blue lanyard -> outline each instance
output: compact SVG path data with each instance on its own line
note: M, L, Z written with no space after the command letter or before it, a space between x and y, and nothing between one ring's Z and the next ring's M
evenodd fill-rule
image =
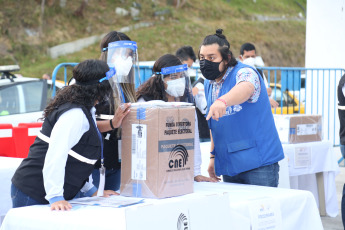
M124 94L121 86L119 86L122 97L122 103L125 103L125 95Z
M93 122L93 123L95 126L98 136L100 140L101 146L101 164L103 167L104 163L103 148L103 140L102 135L99 130L93 118L91 118Z

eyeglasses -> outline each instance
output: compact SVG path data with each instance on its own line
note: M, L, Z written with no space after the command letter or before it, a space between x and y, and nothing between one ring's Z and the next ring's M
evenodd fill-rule
M176 80L181 78L185 77L184 74L180 73L174 73L167 75L163 75L163 80L166 81Z

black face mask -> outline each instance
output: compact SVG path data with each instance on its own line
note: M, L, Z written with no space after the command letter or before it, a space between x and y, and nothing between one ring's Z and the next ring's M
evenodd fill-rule
M204 77L209 80L214 80L218 78L223 73L219 71L219 66L221 62L212 62L205 59L201 60L200 61L200 69Z

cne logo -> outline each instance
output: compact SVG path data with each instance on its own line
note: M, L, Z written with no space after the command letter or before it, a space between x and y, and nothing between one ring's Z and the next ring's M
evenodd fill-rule
M182 145L176 145L171 151L169 157L169 168L183 168L186 164L188 160L188 152L186 148Z
M188 220L186 216L186 214L185 216L182 212L178 218L177 225L177 230L188 230L189 228Z

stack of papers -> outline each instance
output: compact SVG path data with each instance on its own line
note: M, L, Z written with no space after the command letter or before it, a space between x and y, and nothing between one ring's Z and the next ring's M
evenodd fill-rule
M91 205L109 207L113 207L117 208L124 207L136 204L143 203L144 199L140 198L137 198L120 196L112 195L114 196L104 197L87 197L75 199L69 201L70 204L74 204Z

